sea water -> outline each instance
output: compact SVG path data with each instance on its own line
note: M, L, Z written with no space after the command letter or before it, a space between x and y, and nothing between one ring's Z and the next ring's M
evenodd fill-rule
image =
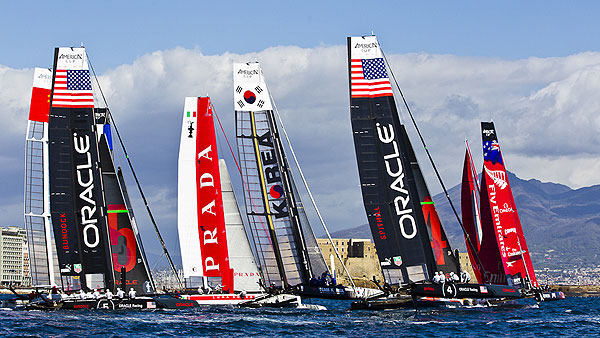
M403 309L382 311L350 310L350 301L316 300L304 300L305 303L325 305L329 310L319 311L288 309L246 309L231 307L208 307L180 310L147 310L143 311L123 310L74 310L32 311L0 310L0 335L18 337L190 337L216 336L239 337L276 337L280 336L315 337L337 336L342 337L459 337L589 337L600 336L600 298L568 298L563 300L538 304L531 302L524 307L512 308L423 309Z

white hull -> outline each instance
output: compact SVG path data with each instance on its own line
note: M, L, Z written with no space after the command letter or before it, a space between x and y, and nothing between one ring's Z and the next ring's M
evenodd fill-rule
M278 295L273 295L261 297L257 297L257 299L239 304L240 306L257 308L264 307L287 308L291 308L313 310L326 310L326 307L320 305L308 304L303 304L300 296L296 295L288 294L276 294Z
M192 295L182 295L180 298L194 301L200 305L237 305L243 302L251 301L258 297L262 297L262 294L247 294L242 298L240 294L196 294Z

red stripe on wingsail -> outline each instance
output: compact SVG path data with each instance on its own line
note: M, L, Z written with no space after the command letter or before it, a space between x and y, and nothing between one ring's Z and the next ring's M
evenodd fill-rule
M69 104L71 105L57 104L53 104L52 107L69 108L94 108L94 106L93 104L89 105L77 105Z
M393 96L393 94L389 93L383 93L381 94L362 95L353 95L350 97L355 98L367 98L380 97L389 96Z
M229 265L229 261L223 205L216 139L213 120L213 111L208 97L198 98L197 130L202 132L196 133L196 173L198 225L199 229L200 249L204 260L202 263L204 276L211 277L221 277L222 288L232 293L234 289L233 272Z
M51 90L37 87L33 87L31 101L30 105L29 120L41 122L49 122L50 96Z
M475 216L473 212L474 205L477 201L473 200L472 193L475 189L474 179L471 170L471 166L468 153L466 153L463 169L463 173L461 189L461 210L463 226L465 230L465 241L470 260L475 276L474 276L479 283L485 283L483 272L475 255L479 255L480 247L475 222Z

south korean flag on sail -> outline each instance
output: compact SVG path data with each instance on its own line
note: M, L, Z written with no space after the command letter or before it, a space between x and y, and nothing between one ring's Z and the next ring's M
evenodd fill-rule
M234 81L234 106L236 111L253 111L272 110L272 106L269 94L266 85L262 71L258 62L254 62L250 63L233 63Z

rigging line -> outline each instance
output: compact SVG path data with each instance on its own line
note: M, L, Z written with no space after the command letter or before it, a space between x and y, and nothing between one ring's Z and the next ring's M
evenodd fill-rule
M480 195L480 185L478 179L478 177L474 164L470 149L468 142L468 140L465 140L471 164L471 168L470 169L474 175L475 181L476 186L478 195Z
M100 92L105 105L108 110L108 104L106 99L99 82L92 63L90 58L86 51L85 51L89 66L92 71L94 78L94 79L97 84L98 88Z
M211 101L211 107L217 119L220 128L228 146L238 169L242 182L242 188L246 187L246 188L249 193L250 189L247 183L244 179L242 173L242 171L234 153L230 143L222 125L215 108ZM256 207L252 198L250 196L250 202L254 208L255 207ZM263 227L268 236L267 230L264 223L260 222ZM249 216L247 212L248 220L250 222ZM272 246L272 244L270 238L269 237L269 241ZM232 182L232 186L233 188L233 184Z
M435 164L418 126L414 117L393 72L392 68L388 66L389 69L397 89L399 93L406 108L413 125L415 128L422 144L426 152L428 158L431 164L454 214L461 228L467 239L468 243L471 247L480 267L483 268L483 265L477 252L463 224L451 199L439 172ZM386 64L389 65L389 63L385 54L381 48L382 54ZM481 270L485 275L486 271L485 270Z
M139 181L135 172L133 166L122 139L117 127L116 122L114 118L111 113L104 95L102 91L96 75L93 69L90 59L88 55L88 63L89 63L102 96L107 109L107 120L109 117L111 121L116 133L119 140L119 143L123 151L129 167L131 171L143 201L160 243L166 256L169 263L175 275L177 281L181 288L183 288L183 284L182 284L174 264L169 254L165 243L159 230L148 203Z
M301 169L298 161L292 146L286 130L280 115L274 99L271 95L271 91L269 90L268 85L265 81L269 95L274 107L274 111L276 114L281 126L287 143L290 149L291 154L297 169L301 177L303 184L306 189L312 204L324 229L337 257L340 262L350 281L354 290L356 289L356 286L339 253L327 228L324 220L317 206L304 175Z
M222 125L215 108L211 101L211 107L217 119L219 126L221 130L232 155L237 167L240 174L241 176L242 172L241 169L235 156L233 150Z
M165 243L159 230L148 203L139 181L135 172L131 161L129 157L119 132L114 119L109 109L109 115L118 138L122 149L126 158L131 171L137 186L139 192L145 205L146 209L161 245L169 263L175 275L177 281L183 289L183 285L178 275L174 264L168 251Z

